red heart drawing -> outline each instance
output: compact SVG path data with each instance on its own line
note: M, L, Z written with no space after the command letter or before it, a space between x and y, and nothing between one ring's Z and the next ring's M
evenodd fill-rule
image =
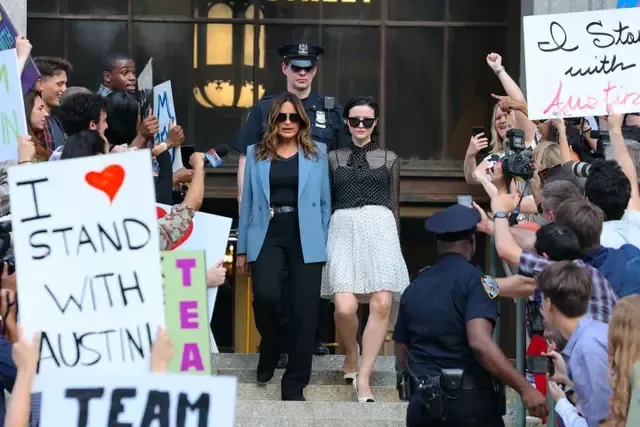
M193 231L194 227L194 222L192 218L187 231L181 236L182 237L166 250L171 251L176 249L189 239ZM157 205L156 210L158 219L165 217L168 213L161 207Z
M104 192L109 197L110 203L112 203L123 183L125 176L125 169L119 165L109 165L101 172L88 172L85 176L86 182L92 187Z

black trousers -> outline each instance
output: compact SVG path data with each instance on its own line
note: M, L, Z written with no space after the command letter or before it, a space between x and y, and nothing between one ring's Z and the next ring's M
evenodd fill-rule
M253 289L253 303L256 326L261 335L260 356L258 371L267 372L274 368L279 358L281 340L279 339L280 333L286 333L286 350L289 356L287 367L282 380L282 396L296 396L308 383L310 378L318 311L323 263L304 263L300 237L298 218L296 213L277 214L272 218L261 250L256 260L251 266ZM288 314L290 321L286 331L282 330L281 324L282 310L285 298L290 308ZM283 281L283 270L287 271L288 279Z
M504 422L500 412L500 404L497 395L490 390L484 389L476 389L474 390L463 390L456 393L457 399L451 400L446 400L445 405L447 416L447 421L430 417L418 393L414 393L408 406L407 411L406 423L407 427L504 427Z

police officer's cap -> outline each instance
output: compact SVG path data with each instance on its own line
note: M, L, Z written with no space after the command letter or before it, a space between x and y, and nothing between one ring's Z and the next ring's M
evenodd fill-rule
M285 44L278 49L278 53L284 58L284 60L295 66L305 68L313 66L317 61L320 55L324 54L324 49L320 46L307 44L307 43L294 43L290 44Z
M481 219L479 212L475 209L458 204L456 204L436 213L425 221L425 227L428 232L435 233L438 240L453 242L467 238L476 231L476 228Z

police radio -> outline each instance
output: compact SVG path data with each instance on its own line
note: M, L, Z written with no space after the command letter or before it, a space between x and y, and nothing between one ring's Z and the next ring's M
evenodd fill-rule
M334 109L335 109L335 98L333 97L325 97L324 100L324 109L330 111Z

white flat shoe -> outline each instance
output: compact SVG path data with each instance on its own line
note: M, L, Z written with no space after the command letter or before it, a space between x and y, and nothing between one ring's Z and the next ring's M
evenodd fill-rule
M358 402L361 403L375 403L375 399L372 397L362 397L358 396Z
M344 379L347 384L350 384L354 386L354 388L357 388L357 378L358 372L353 372L355 373L345 373L343 376Z

